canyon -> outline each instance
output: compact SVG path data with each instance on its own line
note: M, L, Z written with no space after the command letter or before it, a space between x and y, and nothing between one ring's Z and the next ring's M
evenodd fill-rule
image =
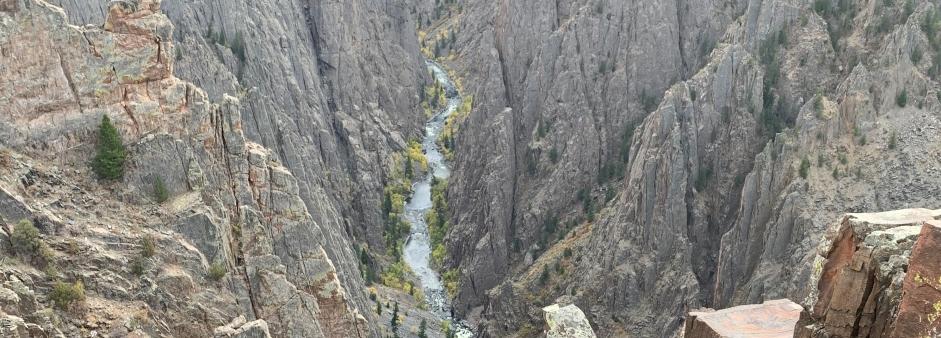
M930 335L940 324L931 316L927 327L911 325L927 315L924 304L935 303L936 209L941 207L941 7L926 0L698 0L617 1L609 0L346 0L0 0L0 335L19 337L169 336L230 337L730 337L749 329L726 324L741 316L758 315L784 337ZM105 117L113 124L127 156L119 179L102 179L91 164L102 151Z

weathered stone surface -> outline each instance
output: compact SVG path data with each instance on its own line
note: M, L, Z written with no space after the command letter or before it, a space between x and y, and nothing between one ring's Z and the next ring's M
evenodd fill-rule
M686 320L684 338L710 338L743 337L789 338L793 336L794 329L803 308L798 304L786 299L767 301L761 304L738 306L720 310L696 311L690 312Z
M270 338L271 336L269 332L267 323L263 320L258 320L247 322L243 316L239 316L230 323L225 326L219 327L214 330L214 337L219 338Z
M47 237L61 264L70 267L65 278L85 280L90 317L51 321L67 335L75 335L91 326L121 334L208 336L238 313L252 320L263 319L275 337L366 337L378 327L356 309L366 302L346 217L335 210L351 206L350 182L314 179L328 170L371 178L360 187L378 195L382 190L381 161L366 157L366 148L351 150L365 155L354 160L338 154L329 144L314 145L307 141L317 138L334 145L360 137L383 141L382 148L368 156L388 154L393 146L403 146L401 131L409 129L407 120L394 126L366 126L339 139L330 136L335 111L327 108L315 62L305 65L297 83L270 79L271 59L257 60L237 68L263 75L272 86L287 84L302 91L280 88L278 94L295 95L303 109L286 108L284 100L271 94L240 100L217 91L220 102L216 105L203 90L172 75L174 61L181 61L172 44L173 26L161 10L159 0L115 1L101 6L103 26L70 26L62 10L42 0L19 0L19 12L0 12L0 102L12 109L0 116L0 135L4 146L42 163L16 161L15 169L0 176L3 218L33 218L43 232L64 235ZM126 142L129 156L124 182L107 186L91 181L86 164L93 154L94 134L103 113L111 116ZM349 100L339 106L351 113L362 106L390 121L375 101L387 101L390 114L416 113L417 97L402 94L407 87L337 81L338 92L329 95ZM262 111L267 126L279 119L288 121L276 140L260 136L257 116L246 112L252 125L242 121L243 106ZM145 233L155 239L158 249L155 257L138 260L140 239ZM153 181L162 177L171 198L161 206L152 205ZM403 75L417 62L385 75L411 79L417 89L424 77L422 70ZM228 272L219 284L204 278L211 264L222 264ZM285 11L298 10L288 20L304 22L306 8L292 6ZM276 153L246 136L246 131L280 149ZM296 164L306 179L300 182L283 162ZM342 189L344 197L323 199L325 189ZM314 127L301 117L324 116L322 127ZM364 67L342 67L339 77L362 71ZM301 37L297 47L311 53L311 41ZM348 160L370 164L351 172ZM328 16L353 14L331 6ZM283 26L313 34L306 24ZM46 291L50 282L41 277L35 284ZM363 64L385 58L376 51ZM289 64L302 58L285 60L285 70L299 70ZM380 34L380 30L356 31L359 35ZM279 25L275 13L266 24ZM82 8L94 8L95 2L82 2ZM399 60L417 60L417 52ZM156 319L139 323L134 316ZM373 79L373 73L362 73L361 79ZM230 19L241 24L248 15ZM199 43L216 45L198 35ZM220 61L206 51L206 60ZM146 303L147 314L136 313ZM267 51L281 56L280 48ZM57 313L43 318L72 315ZM248 46L266 41L260 37ZM70 169L61 172L54 163ZM369 14L385 18L385 12ZM30 324L39 319L26 316ZM382 66L380 72L394 69Z
M934 158L941 151L937 97L928 94L903 107L896 102L898 94L939 90L924 60L913 64L910 52L929 48L920 26L935 4L916 0L908 11L899 4L870 11L861 6L833 12L850 13L845 20L814 10L812 2L779 0L688 3L680 6L669 1L634 3L563 1L548 7L522 2L471 1L450 22L458 33L452 65L474 99L474 109L457 135L455 171L448 189L453 209L446 266L462 272L455 312L471 315L492 337L527 332L525 324L541 321L529 293L508 293L503 285L516 280L558 240L545 233L547 221L557 217L565 227L591 225L591 239L572 249L581 260L553 279L548 300L571 292L601 335L663 336L674 333L687 309L706 306L719 308L783 298L802 300L816 287L805 282L813 270L815 250L829 223L844 212L936 206L941 188L941 173ZM831 35L839 20L853 21L841 35ZM891 16L898 24L881 26Z
M592 338L596 337L590 325L583 312L576 306L572 304L562 307L558 304L553 304L542 309L545 314L546 322L549 328L545 335L550 338Z
M916 243L911 253L903 284L897 315L891 328L892 332L891 337L921 337L941 335L941 258L941 221L932 220L926 222L922 227Z
M898 330L927 330L929 326L919 326L916 321L901 316L901 304L906 294L910 295L908 302L929 303L938 301L937 295L912 293L913 282L903 283L911 279L918 261L913 261L915 252L921 252L922 261L926 255L935 255L938 249L932 239L932 227L925 224L941 217L941 210L908 209L888 212L846 215L841 222L834 225L820 245L819 255L814 264L814 273L808 283L818 287L804 302L808 312L797 326L795 337L822 337L826 336L845 337L855 336L878 337L911 337L913 331L902 333ZM922 271L926 273L932 269L929 264Z

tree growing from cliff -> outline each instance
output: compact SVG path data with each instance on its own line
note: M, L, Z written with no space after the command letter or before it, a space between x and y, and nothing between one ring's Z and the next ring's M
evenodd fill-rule
M399 323L399 318L398 314L399 310L399 303L396 301L394 304L391 320L390 324L393 332L397 332L398 331Z
M102 179L113 180L123 177L126 152L121 138L117 130L113 125L109 117L105 114L99 127L99 134L97 154L93 160L92 165L94 172Z
M427 323L425 319L422 319L419 326L418 337L421 338L428 338L426 331L427 329Z

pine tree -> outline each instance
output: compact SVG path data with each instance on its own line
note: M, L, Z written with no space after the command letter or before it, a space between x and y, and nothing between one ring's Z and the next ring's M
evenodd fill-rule
M98 148L98 152L92 163L93 169L99 178L112 180L122 178L124 173L124 165L126 157L126 153L120 136L116 128L112 125L111 121L106 114L102 119L99 130Z
M406 156L406 158L404 172L406 178L410 179L414 176L413 175L412 161L410 157Z
M426 331L427 329L427 323L425 319L422 319L419 326L418 337L421 338L428 338Z
M399 305L397 301L396 301L394 305L394 306L391 319L391 325L393 332L397 332L398 331L399 323L399 319L398 315L399 309Z

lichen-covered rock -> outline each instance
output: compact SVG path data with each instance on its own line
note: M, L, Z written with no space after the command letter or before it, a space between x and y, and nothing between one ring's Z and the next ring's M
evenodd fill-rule
M592 338L596 337L590 325L583 312L576 306L572 304L563 307L558 304L553 304L542 309L545 314L545 319L549 329L545 335L550 338Z
M918 287L927 281L914 277L937 275L933 268L936 260L926 261L926 257L937 254L933 225L941 216L941 210L907 209L879 213L849 214L832 227L827 237L820 245L812 276L808 283L817 287L804 302L808 312L797 326L795 337L853 336L890 337L905 337L922 334L930 334L928 330L937 324L917 324L921 322L910 317L929 316L910 304L927 304L938 301L938 294L926 293Z
M941 221L935 220L929 220L924 223L909 259L901 294L897 315L891 328L893 337L931 337L941 335L941 258Z

